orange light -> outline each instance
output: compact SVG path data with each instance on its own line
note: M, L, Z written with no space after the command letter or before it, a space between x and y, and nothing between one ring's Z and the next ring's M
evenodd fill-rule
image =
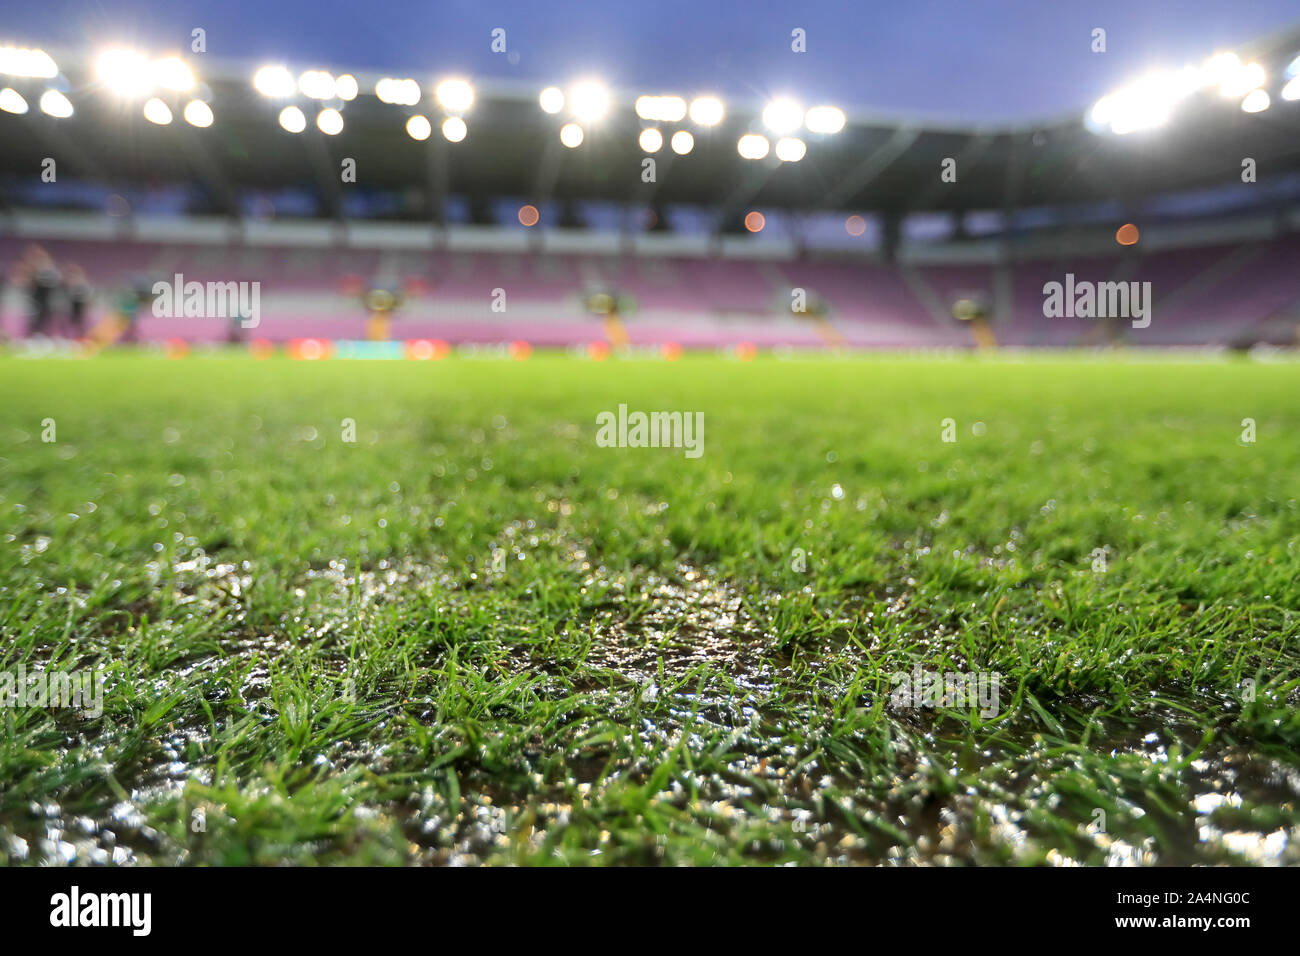
M255 359L260 360L265 360L271 358L274 352L274 346L269 340L262 338L253 339L249 344L250 355Z
M450 352L450 346L443 340L416 339L406 342L406 353L408 358L415 360L438 360L443 358Z
M510 357L515 360L520 361L528 359L532 352L532 347L528 342L521 340L516 340L510 344L509 349Z
M190 351L188 343L183 339L177 338L167 339L165 346L165 354L168 359L177 359L184 358Z
M332 343L327 340L311 338L292 340L289 345L289 353L292 358L303 360L316 360L328 358Z
M847 218L845 222L845 229L848 234L855 237L860 237L866 232L866 223L863 217L855 214Z
M765 225L765 218L760 212L752 211L746 215L744 222L745 228L752 233L757 233L762 231Z
M536 207L530 204L526 204L520 208L518 215L518 219L521 224L526 227L531 227L537 224L540 218L540 214Z
M587 351L589 358L595 361L604 361L610 354L610 348L609 344L603 341L593 341L588 346Z
M753 343L747 342L742 342L737 345L735 350L737 358L742 361L750 361L757 355L757 348Z
M668 342L663 344L661 351L662 358L669 361L676 361L683 355L683 347L678 342Z
M1127 223L1119 228L1116 233L1116 241L1121 245L1128 246L1135 245L1139 240L1139 231L1135 224Z

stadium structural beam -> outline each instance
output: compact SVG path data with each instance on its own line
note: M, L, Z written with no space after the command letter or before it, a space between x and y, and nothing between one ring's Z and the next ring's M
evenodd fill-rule
M206 183L218 199L225 214L237 221L240 217L240 210L236 190L209 153L200 147L193 130L183 130L180 137L184 154L188 163L202 181Z
M312 168L326 201L330 217L336 221L342 219L341 181L325 146L319 137L307 137L304 142L308 150Z
M906 152L921 134L921 128L905 124L897 128L892 135L856 167L844 176L825 196L822 203L824 208L835 208L845 203L874 180Z
M552 198L563 160L563 154L566 149L557 139L551 139L544 152L534 181L533 198L539 209Z
M448 195L450 174L447 154L441 142L437 142L438 138L430 137L429 144L428 179L428 197L430 218L435 226L443 229L447 226L446 209L446 199Z

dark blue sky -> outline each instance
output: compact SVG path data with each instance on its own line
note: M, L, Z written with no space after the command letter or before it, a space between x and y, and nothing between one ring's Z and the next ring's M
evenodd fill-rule
M544 84L595 72L616 85L686 93L715 90L725 95L758 97L789 91L806 102L824 100L855 109L896 113L922 112L968 119L1030 119L1077 109L1148 66L1181 64L1300 21L1297 0L1097 0L1079 4L1058 0L724 0L375 0L221 0L48 0L27 4L7 0L0 38L95 49L113 40L137 41L158 52L185 46L193 26L207 29L209 56L257 61L281 58L293 63L387 69L421 78L455 69L476 77L513 77ZM488 49L493 27L504 27L515 62ZM1090 32L1096 26L1108 30L1108 53L1090 53ZM797 26L807 30L807 53L791 53L789 32Z

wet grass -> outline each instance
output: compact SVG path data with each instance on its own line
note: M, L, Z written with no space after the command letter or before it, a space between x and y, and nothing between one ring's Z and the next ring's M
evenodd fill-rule
M1293 863L1300 862L1300 615L1300 364L1073 358L582 361L540 355L527 362L319 363L117 356L82 362L0 359L0 671L100 668L106 679L103 714L35 707L0 707L0 861L66 863ZM618 407L704 412L704 453L597 447L595 415ZM969 706L909 707L890 696L897 672L998 674L997 714ZM57 442L42 442L43 420L54 419ZM1242 441L1244 418L1254 419L1257 441Z

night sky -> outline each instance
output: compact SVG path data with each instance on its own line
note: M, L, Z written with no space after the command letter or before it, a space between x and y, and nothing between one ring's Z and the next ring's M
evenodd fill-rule
M827 101L851 110L977 120L1027 120L1080 110L1103 93L1149 67L1198 62L1214 50L1253 39L1300 21L1296 0L1103 0L1078 5L1055 0L945 0L860 0L780 2L769 0L642 0L511 0L386 0L382 2L308 2L304 0L102 0L47 0L24 5L7 3L0 40L93 50L115 42L135 43L155 53L188 49L191 28L206 28L209 56L259 62L281 60L300 67L379 69L422 79L459 71L473 78L512 77L544 85L592 73L619 87L688 94L708 91L754 99L787 92L806 102ZM1108 53L1092 54L1089 37L1094 26L1108 30ZM490 52L490 30L505 28L509 56ZM792 53L790 33L797 26L807 32L807 53Z

